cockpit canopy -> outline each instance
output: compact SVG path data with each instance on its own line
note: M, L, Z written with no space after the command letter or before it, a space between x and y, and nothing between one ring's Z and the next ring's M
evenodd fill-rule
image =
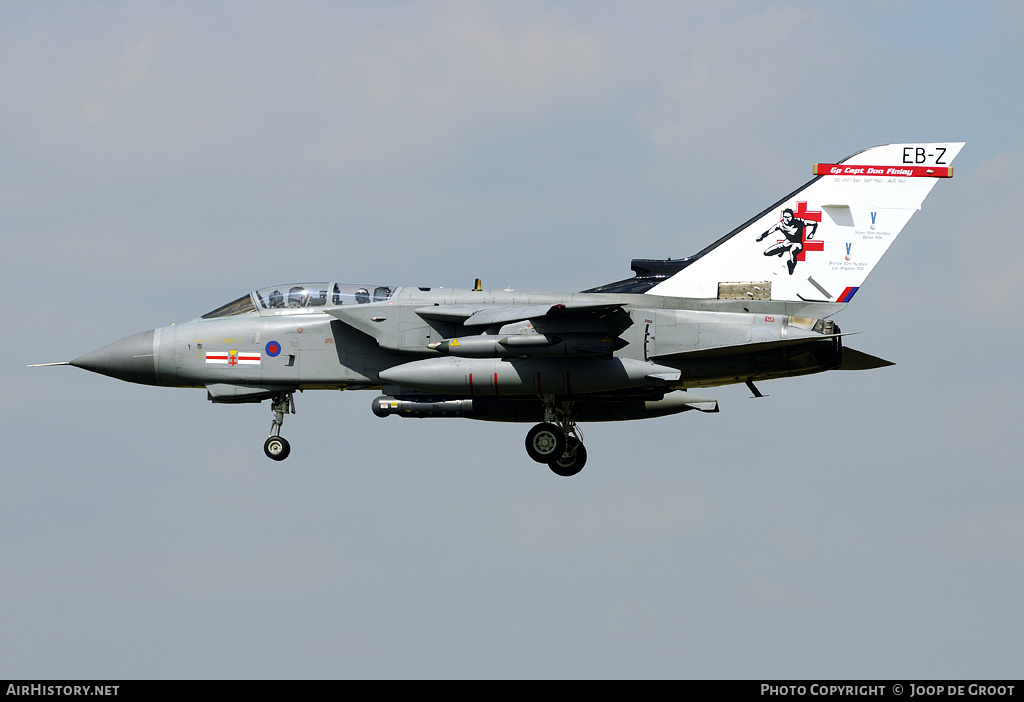
M328 305L347 305L386 301L391 297L395 290L394 286L356 284L343 283L296 283L262 288L239 298L203 315L201 319L208 319L240 315L252 312L274 311L270 314L280 314L279 310L316 308Z

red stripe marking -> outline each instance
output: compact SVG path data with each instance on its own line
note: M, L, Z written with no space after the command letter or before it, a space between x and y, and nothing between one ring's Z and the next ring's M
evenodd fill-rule
M889 166L856 165L836 164L814 164L813 171L815 175L853 176L872 177L918 177L951 178L953 168L948 166L915 166L911 165Z
M849 302L852 298L859 288L857 287L847 287L839 297L837 300L839 302Z
M469 383L469 394L472 396L474 392L473 387L473 377L472 373L469 373L468 377Z

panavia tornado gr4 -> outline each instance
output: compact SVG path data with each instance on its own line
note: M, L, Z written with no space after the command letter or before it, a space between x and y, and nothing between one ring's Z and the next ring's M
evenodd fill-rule
M480 285L465 290L331 282L274 285L247 293L189 322L138 333L66 363L40 365L71 365L130 382L161 386L205 388L209 401L222 404L269 402L274 419L263 449L270 459L284 460L291 448L280 432L285 415L293 412L296 390L376 390L371 410L379 417L459 417L482 420L535 423L524 440L529 457L565 477L580 472L587 459L578 423L652 418L689 411L718 412L717 401L701 394L706 388L743 382L759 397L755 382L838 369L868 369L892 364L844 346L842 332L830 318L845 307L938 180L952 176L952 163L963 143L877 145L834 163L814 165L813 179L694 255L682 259L632 260L633 277L574 293L483 290Z

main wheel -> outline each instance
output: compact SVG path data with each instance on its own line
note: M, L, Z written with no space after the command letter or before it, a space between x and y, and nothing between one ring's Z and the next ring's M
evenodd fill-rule
M547 463L554 458L560 456L564 453L566 445L566 436L560 427L551 423L541 423L531 428L526 437L526 449L530 457L535 461L541 463Z
M281 461L288 457L290 450L290 446L288 441L282 437L278 436L271 436L266 441L264 445L265 454L270 458L277 461Z
M571 436L567 438L567 445L564 453L558 458L547 461L550 468L555 474L564 477L570 477L579 473L583 468L587 460L587 452L584 446L577 438Z

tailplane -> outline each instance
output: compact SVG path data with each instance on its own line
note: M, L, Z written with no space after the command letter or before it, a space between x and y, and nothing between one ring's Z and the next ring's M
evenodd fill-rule
M908 221L920 207L938 179L952 177L952 161L964 146L963 142L897 144L871 147L836 163L814 164L814 179L697 254L686 259L662 261L634 261L634 271L649 284L635 287L632 291L675 297L798 301L849 302Z

